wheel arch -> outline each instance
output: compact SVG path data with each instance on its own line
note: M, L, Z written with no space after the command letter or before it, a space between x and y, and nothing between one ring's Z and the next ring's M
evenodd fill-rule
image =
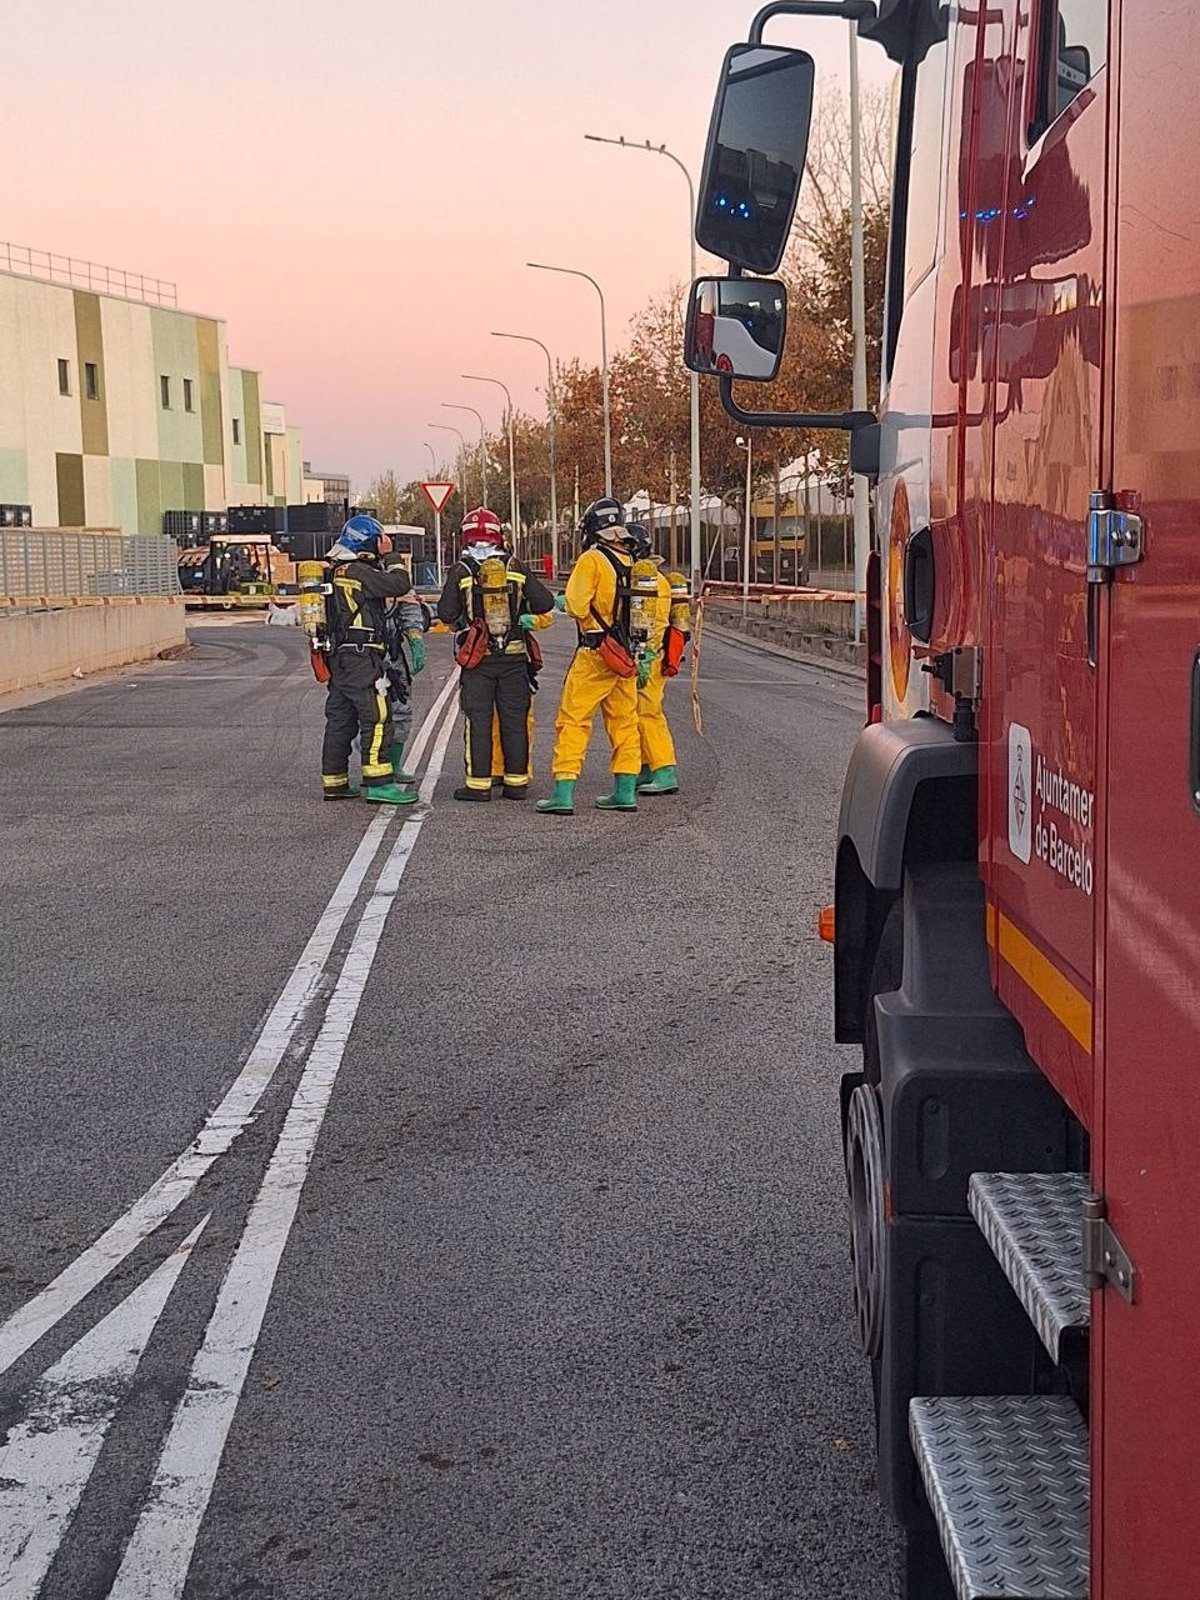
M978 745L955 740L951 726L931 716L922 715L906 720L868 725L858 737L848 768L842 798L835 875L834 1011L836 1040L841 1043L862 1043L868 987L879 939L890 908L900 895L905 868L918 862L975 860L978 852Z

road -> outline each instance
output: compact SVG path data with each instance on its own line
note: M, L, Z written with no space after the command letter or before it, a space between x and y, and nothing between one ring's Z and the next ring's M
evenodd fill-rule
M541 1600L796 1597L890 1600L898 1548L872 1488L870 1401L850 1316L836 1104L845 1055L829 1042L830 957L812 931L829 886L837 790L860 717L854 681L709 636L703 647L703 739L691 729L684 678L669 691L684 792L625 814L537 817L529 804L455 805L449 794L461 760L446 640L434 639L418 698L423 737L423 805L403 815L321 804L317 775L322 699L292 630L202 623L189 655L0 713L0 802L6 822L0 1224L0 1596L61 1600L363 1596ZM534 793L545 792L553 711L568 641L552 629L538 712ZM579 793L605 786L598 736Z

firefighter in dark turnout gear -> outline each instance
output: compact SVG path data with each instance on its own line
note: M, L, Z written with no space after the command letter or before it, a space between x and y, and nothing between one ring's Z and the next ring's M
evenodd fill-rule
M348 765L353 741L359 737L364 799L371 802L404 805L414 803L418 795L394 782L392 755L392 720L386 664L385 618L387 602L411 592L411 580L402 567L386 565L392 544L374 517L358 515L348 520L331 552L330 593L327 604L329 674L322 765L324 799L335 800L358 794L349 786Z
M438 619L457 630L455 657L462 669L460 700L465 719L465 783L453 793L459 801L490 801L492 785L493 717L498 721L504 771L503 796L512 799L525 798L530 776L529 721L532 693L529 672L541 663L532 632L535 617L554 611L554 596L525 563L506 551L499 518L481 507L469 514L462 525L462 554L447 574L437 608Z

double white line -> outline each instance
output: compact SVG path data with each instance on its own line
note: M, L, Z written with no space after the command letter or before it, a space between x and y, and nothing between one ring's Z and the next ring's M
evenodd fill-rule
M171 1424L148 1499L110 1592L115 1600L169 1600L182 1594L194 1547L314 1150L386 922L427 813L423 808L406 818L362 912L281 1132ZM195 1141L136 1203L54 1281L0 1328L0 1373L6 1369L73 1308L192 1194L203 1175L246 1128L320 987L333 946L376 856L393 811L374 818L270 1014L244 1068ZM425 806L432 798L455 721L456 707L445 712L459 674L453 672L433 705L410 752L415 767L442 718L419 792ZM20 1594L34 1595L46 1568L42 1570ZM10 1593L0 1568L0 1593Z

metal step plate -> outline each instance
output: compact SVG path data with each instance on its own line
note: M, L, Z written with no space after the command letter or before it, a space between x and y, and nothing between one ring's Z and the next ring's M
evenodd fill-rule
M1089 1455L1087 1430L1073 1401L1059 1397L953 1397L913 1399L909 1404L910 1436L959 1600L1089 1600Z
M1053 1359L1061 1360L1064 1337L1088 1330L1090 1311L1082 1264L1082 1205L1089 1186L1082 1174L1044 1174L976 1173L970 1179L968 1197L970 1209Z

